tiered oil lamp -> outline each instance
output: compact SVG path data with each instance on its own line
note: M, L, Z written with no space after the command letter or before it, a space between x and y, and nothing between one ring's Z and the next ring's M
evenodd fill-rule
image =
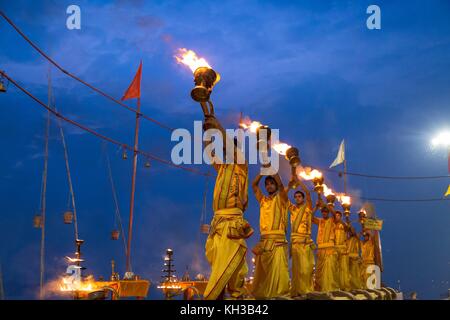
M349 218L350 212L351 202L351 198L348 196L342 196L341 199L341 205L344 210L344 214L346 218Z
M367 218L367 214L365 210L363 209L361 209L358 213L359 221L363 229L364 229L364 224Z
M319 197L323 192L324 188L323 189L324 178L322 174L323 173L318 172L318 174L314 176L312 180L313 182L314 187L314 191L318 193Z
M195 86L191 92L191 96L194 101L201 102L205 102L209 101L212 90L214 86L220 79L220 75L208 66L203 66L197 68L194 72L194 80Z
M326 198L327 202L327 206L334 207L334 204L336 200L336 196L332 191L332 190L325 186L327 185L323 184L324 194Z
M289 162L290 166L294 168L299 166L301 162L300 159L299 155L299 151L298 149L294 147L289 147L291 148L287 149L285 157Z

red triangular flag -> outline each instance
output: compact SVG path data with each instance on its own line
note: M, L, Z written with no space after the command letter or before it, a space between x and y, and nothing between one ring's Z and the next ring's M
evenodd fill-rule
M141 85L142 65L142 59L141 61L138 70L132 82L121 99L122 101L125 100L135 98L140 98L141 94Z

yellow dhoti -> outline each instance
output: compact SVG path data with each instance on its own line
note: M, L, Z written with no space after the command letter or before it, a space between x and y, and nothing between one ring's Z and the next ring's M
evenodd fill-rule
M307 237L292 233L292 246L291 250L292 262L291 296L296 296L314 291L313 282L314 259L314 249L315 245L308 235Z
M247 263L245 258L247 247L244 239L248 238L253 232L249 225L242 217L242 211L238 208L216 210L211 226L211 230L206 243L206 257L211 267L211 274L206 288L204 294L204 299L209 300L213 300L218 298L228 284L228 290L232 297L236 298L241 296L245 293L244 286L245 277L248 271Z
M254 247L253 252L255 255L255 273L253 283L253 294L256 299L265 299L289 295L289 280L288 257L288 247L284 232L275 231L269 232L261 235L261 241Z
M347 253L345 251L345 247L343 248L337 248L337 256L338 278L338 285L340 290L342 290L346 291L350 290L350 284L349 263L349 257Z
M361 247L362 255L361 253L362 261L362 269L361 271L363 284L363 288L367 288L367 280L369 276L367 272L367 270L368 266L376 264L375 263L375 258L374 252L375 248L374 243L372 239L368 239L370 240L363 242Z
M316 277L316 287L318 291L328 292L337 290L338 288L336 280L337 262L337 257L336 252L333 246L328 247L320 247L317 251Z
M354 256L353 258L350 254L349 259L349 265L350 285L350 289L362 289L363 287L362 277L361 270L361 261L359 256Z

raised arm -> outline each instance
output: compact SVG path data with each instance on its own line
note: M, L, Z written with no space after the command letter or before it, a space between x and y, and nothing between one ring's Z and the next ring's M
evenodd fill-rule
M302 191L305 195L305 199L308 207L312 209L312 203L311 194L310 192L303 181L299 179L295 171L295 168L293 168L292 174L292 178L295 179L296 182Z
M312 210L313 214L312 217L312 221L314 224L318 224L319 222L319 218L316 217L315 214L318 210L322 208L325 204L324 204L322 199L320 198L318 198L315 206Z
M282 182L280 175L277 173L274 175L273 176L278 186L278 189L283 200L288 201L288 193L287 193L285 188Z
M255 178L252 183L252 188L256 198L258 202L262 202L261 201L263 198L263 194L259 186L259 183L262 177L262 175L258 174Z

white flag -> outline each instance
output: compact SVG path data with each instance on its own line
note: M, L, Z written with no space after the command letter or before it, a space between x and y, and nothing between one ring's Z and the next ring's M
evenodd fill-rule
M330 166L330 168L334 167L344 162L345 160L345 144L343 139L340 145L338 153L336 158Z

